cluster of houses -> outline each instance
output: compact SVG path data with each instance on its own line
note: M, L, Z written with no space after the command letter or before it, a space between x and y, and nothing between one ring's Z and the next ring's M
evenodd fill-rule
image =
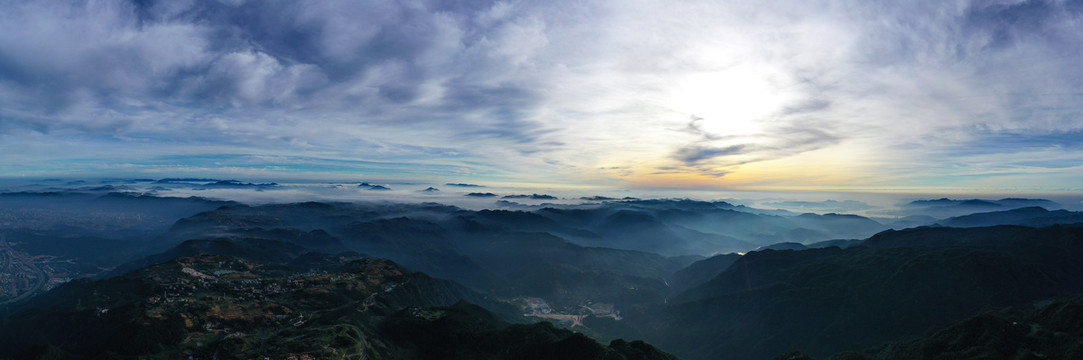
M580 305L578 309L565 309L568 314L563 315L571 315L603 317L610 317L616 320L621 320L620 311L615 309L615 305L611 303L588 303L584 305ZM550 306L544 299L535 297L526 297L521 299L522 302L520 306L526 316L549 315L561 315L563 314L555 314L553 310Z
M523 299L523 304L525 304L520 307L524 310L524 314L550 314L552 310L545 300L540 298L534 297L527 297Z

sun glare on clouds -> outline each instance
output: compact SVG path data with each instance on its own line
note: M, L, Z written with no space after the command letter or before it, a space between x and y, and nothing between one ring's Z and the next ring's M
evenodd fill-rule
M704 131L722 137L754 135L762 131L762 125L768 116L782 108L788 100L772 83L773 74L770 69L761 65L743 64L718 71L686 74L674 84L667 99L662 103L679 113L685 113L703 119L701 125Z

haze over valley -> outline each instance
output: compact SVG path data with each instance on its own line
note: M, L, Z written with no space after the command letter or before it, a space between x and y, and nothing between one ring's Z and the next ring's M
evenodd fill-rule
M738 205L739 199L573 197L514 193L481 185L444 191L436 198L415 198L373 189L372 183L290 185L208 179L135 179L126 181L45 181L24 184L23 190L0 193L4 265L0 288L7 329L26 329L30 322L47 322L57 327L6 333L6 346L15 357L124 355L193 356L227 352L236 358L293 353L332 358L361 356L437 358L483 356L510 347L518 357L541 350L590 358L604 356L759 359L779 356L793 349L821 358L906 358L921 350L905 343L930 331L980 331L967 318L1006 307L1069 306L1083 290L1076 258L1083 254L1083 214L1046 199L924 199L895 204L892 218ZM993 341L1023 342L1016 351L1076 353L1063 337L1083 335L1051 325L1060 338L1041 334ZM308 187L329 191L306 202L237 201L286 191L286 197L317 193ZM437 340L451 334L495 347L460 349ZM106 329L142 333L126 343L94 334ZM787 206L855 206L855 200L798 201ZM514 340L523 332L551 334L542 342ZM452 322L479 318L491 319L483 329ZM975 351L994 345L985 340L966 344L961 351ZM424 340L397 332L427 331ZM123 324L145 318L140 331ZM895 324L872 333L866 328L885 323ZM478 190L493 191L494 196L469 196ZM1034 319L1035 326L1066 319ZM1014 313L983 315L1011 319ZM374 190L388 197L366 198ZM189 196L190 192L222 197Z

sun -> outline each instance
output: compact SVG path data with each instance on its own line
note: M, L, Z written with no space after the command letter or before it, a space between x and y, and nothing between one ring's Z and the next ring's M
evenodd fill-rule
M668 96L664 103L671 110L704 119L697 124L704 131L719 137L738 136L751 136L761 133L763 125L773 115L778 113L789 99L781 83L781 73L765 65L740 64L722 69L688 74L677 80L668 92Z

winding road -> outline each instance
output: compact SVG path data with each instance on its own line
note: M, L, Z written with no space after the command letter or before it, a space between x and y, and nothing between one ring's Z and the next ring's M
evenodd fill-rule
M341 359L346 359L365 360L367 357L367 348L366 344L364 340L363 333L357 326L350 324L339 324L340 326L344 326L349 327L356 331L358 335L358 341L360 345L360 351L352 354L345 354Z
M7 242L4 235L0 233L0 251L4 260L3 272L14 272L20 263L30 269L38 275L34 284L31 288L16 297L0 302L0 306L18 302L26 299L32 296L45 285L49 278L47 274L31 261L22 261L13 256L14 250Z

